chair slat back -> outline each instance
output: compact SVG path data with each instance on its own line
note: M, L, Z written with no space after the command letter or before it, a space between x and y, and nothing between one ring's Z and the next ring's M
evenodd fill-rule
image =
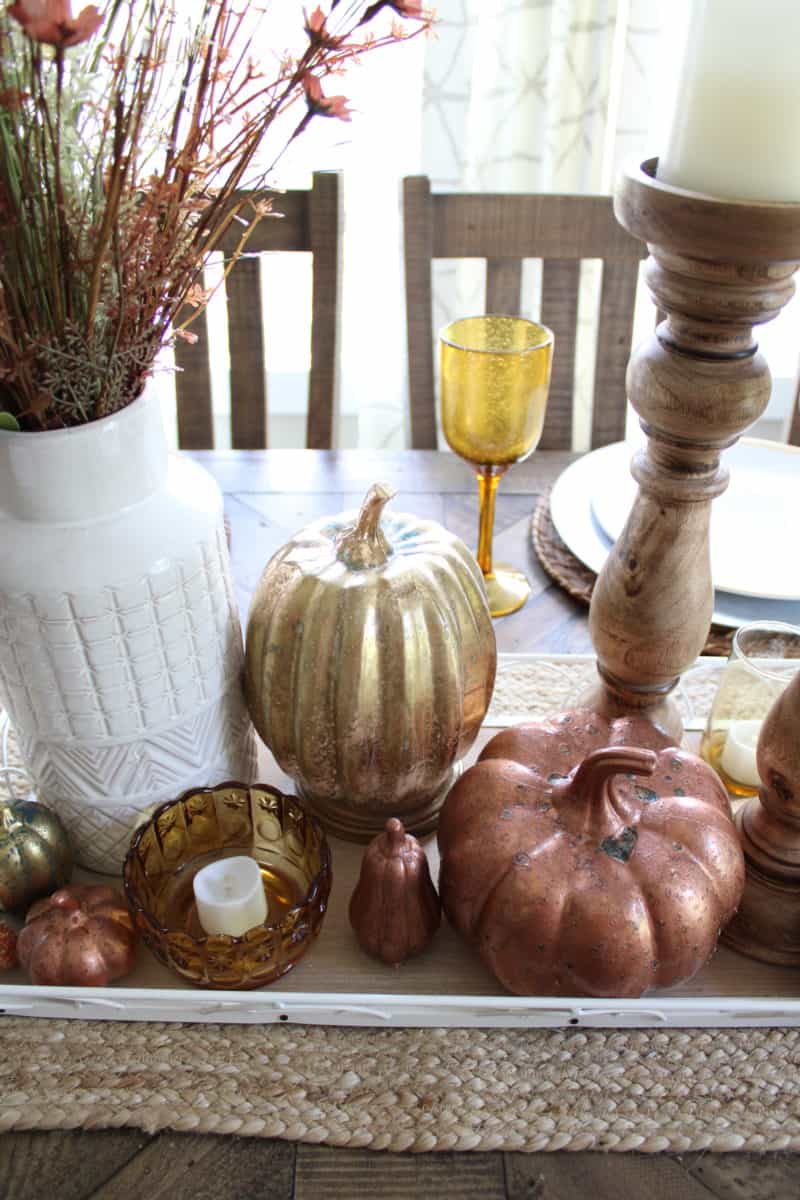
M594 403L592 413L592 447L601 446L623 439L625 431L625 377L630 354L638 276L625 261L604 261L595 368Z
M548 412L540 445L549 449L571 449L573 424L573 384L581 259L601 259L604 265L598 332L592 424L592 447L622 438L625 421L625 372L630 350L639 265L647 250L615 220L610 196L432 193L427 176L404 179L404 213L408 358L412 446L436 447L435 388L432 316L431 264L434 259L481 258L487 261L486 312L519 312L522 259L543 260L541 320L555 331L556 344Z
M176 369L175 381L178 433L178 444L183 448L193 450L212 448L214 444L209 336L206 315L202 314L192 322L191 331L198 341L191 345L179 338L175 342L174 353Z
M518 312L521 300L522 266L521 260L500 259L489 258L486 265L486 311L490 313L513 313Z
M267 408L266 353L260 277L261 254L282 251L311 252L313 259L311 358L306 443L311 448L329 448L333 441L337 404L337 362L341 277L341 192L338 172L318 172L313 175L312 188L287 191L276 196L274 210L282 215L262 217L248 240L245 251L230 269L225 282L230 363L231 410L231 446L239 450L267 447ZM179 446L188 449L206 449L214 446L211 386L211 343L207 313L201 314L190 326L198 341L193 346L178 338L175 347ZM241 227L234 221L217 247L228 257L237 249L241 238Z
M308 448L323 449L332 447L338 411L337 361L341 299L341 241L343 225L341 207L342 203L339 174L331 172L322 172L314 175L314 185L309 200L309 237L314 258L312 300L311 361L306 442Z
M435 448L437 443L436 415L435 411L431 265L433 256L434 216L430 184L427 177L407 177L404 181L404 250L408 368L411 444L413 448Z
M788 444L795 446L800 446L800 366L796 378L794 399L791 418L788 433Z
M239 258L226 280L230 366L231 424L231 446L235 449L255 449L267 446L267 394L259 254L249 253Z
M573 419L574 368L576 345L580 266L579 260L559 259L544 260L542 268L542 295L541 310L546 324L553 330L556 350L554 354L546 420L540 443L541 449L562 449L571 446Z

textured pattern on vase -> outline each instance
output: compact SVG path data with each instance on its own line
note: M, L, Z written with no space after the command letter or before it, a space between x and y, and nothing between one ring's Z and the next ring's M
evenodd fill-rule
M130 738L193 713L217 696L228 678L240 672L242 660L238 621L226 564L222 529L214 542L196 545L185 559L165 563L164 568L137 580L91 592L0 593L0 686L14 726L19 730L35 728L44 739Z
M146 738L125 744L68 746L20 737L23 756L37 784L37 797L58 812L67 829L81 865L95 871L119 874L133 830L142 815L190 788L233 779L251 781L256 773L256 751L252 727L240 696L238 679L232 681L227 693L194 718Z
M251 780L256 762L253 738L240 690L242 662L241 634L228 571L224 533L221 524L213 541L195 545L186 556L136 580L90 592L0 593L0 690L42 799L57 807L69 829L81 863L98 870L118 870L134 823L142 809L169 799L187 787L233 777Z

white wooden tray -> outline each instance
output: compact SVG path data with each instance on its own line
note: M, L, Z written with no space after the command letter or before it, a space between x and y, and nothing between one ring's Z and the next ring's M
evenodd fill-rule
M141 947L136 968L123 984L105 988L47 988L27 985L22 971L4 975L0 985L0 1015L116 1020L255 1023L289 1022L332 1025L490 1027L727 1027L800 1025L800 970L766 966L723 948L689 984L634 1000L597 1000L586 998L516 998L504 992L476 956L444 920L430 947L421 955L396 968L386 967L361 953L347 921L347 905L357 878L363 847L332 839L334 879L331 901L319 938L302 961L285 978L259 991L232 992L189 988ZM289 791L291 782L265 757L263 777ZM435 837L426 843L434 878L439 874ZM485 727L474 754L495 730ZM697 734L688 733L685 743L696 746Z

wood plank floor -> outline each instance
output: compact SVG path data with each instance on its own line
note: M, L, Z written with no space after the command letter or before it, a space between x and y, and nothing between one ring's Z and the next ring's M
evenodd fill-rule
M138 1131L8 1133L0 1135L0 1197L4 1200L260 1200L367 1200L372 1196L395 1200L419 1196L466 1200L704 1200L796 1200L800 1194L800 1166L795 1155L707 1154L653 1155L556 1152L551 1154L488 1153L392 1154L290 1143L277 1140L176 1134L149 1136Z

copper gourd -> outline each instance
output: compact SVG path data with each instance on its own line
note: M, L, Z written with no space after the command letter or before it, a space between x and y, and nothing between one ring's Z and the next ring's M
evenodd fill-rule
M363 856L359 879L350 901L349 918L362 950L388 964L395 965L426 948L441 923L441 903L432 881L425 852L416 838L407 834L401 821L392 817L386 823L384 832L373 839Z
M11 911L23 909L36 899L51 892L69 881L72 870L72 852L66 831L56 814L44 805L30 800L0 800L0 910Z
M130 912L122 894L108 885L71 885L34 904L28 912L25 925L19 934L17 951L20 963L34 984L103 987L130 972L134 965L137 941Z
M609 721L583 710L503 731L488 743L479 760L456 784L443 807L438 837L441 860L439 889L447 917L477 948L484 961L504 986L517 994L590 995L602 997L636 997L651 988L669 986L690 978L713 954L720 931L736 912L744 882L743 858L730 813L729 799L716 774L699 758L673 746L642 717Z
M414 834L433 829L456 763L472 745L490 702L496 669L496 643L480 570L468 547L438 524L409 515L382 511L393 492L383 484L372 487L360 510L321 520L301 531L268 562L254 595L247 625L245 688L253 723L273 755L329 831L364 842L382 830L387 818L397 815Z

